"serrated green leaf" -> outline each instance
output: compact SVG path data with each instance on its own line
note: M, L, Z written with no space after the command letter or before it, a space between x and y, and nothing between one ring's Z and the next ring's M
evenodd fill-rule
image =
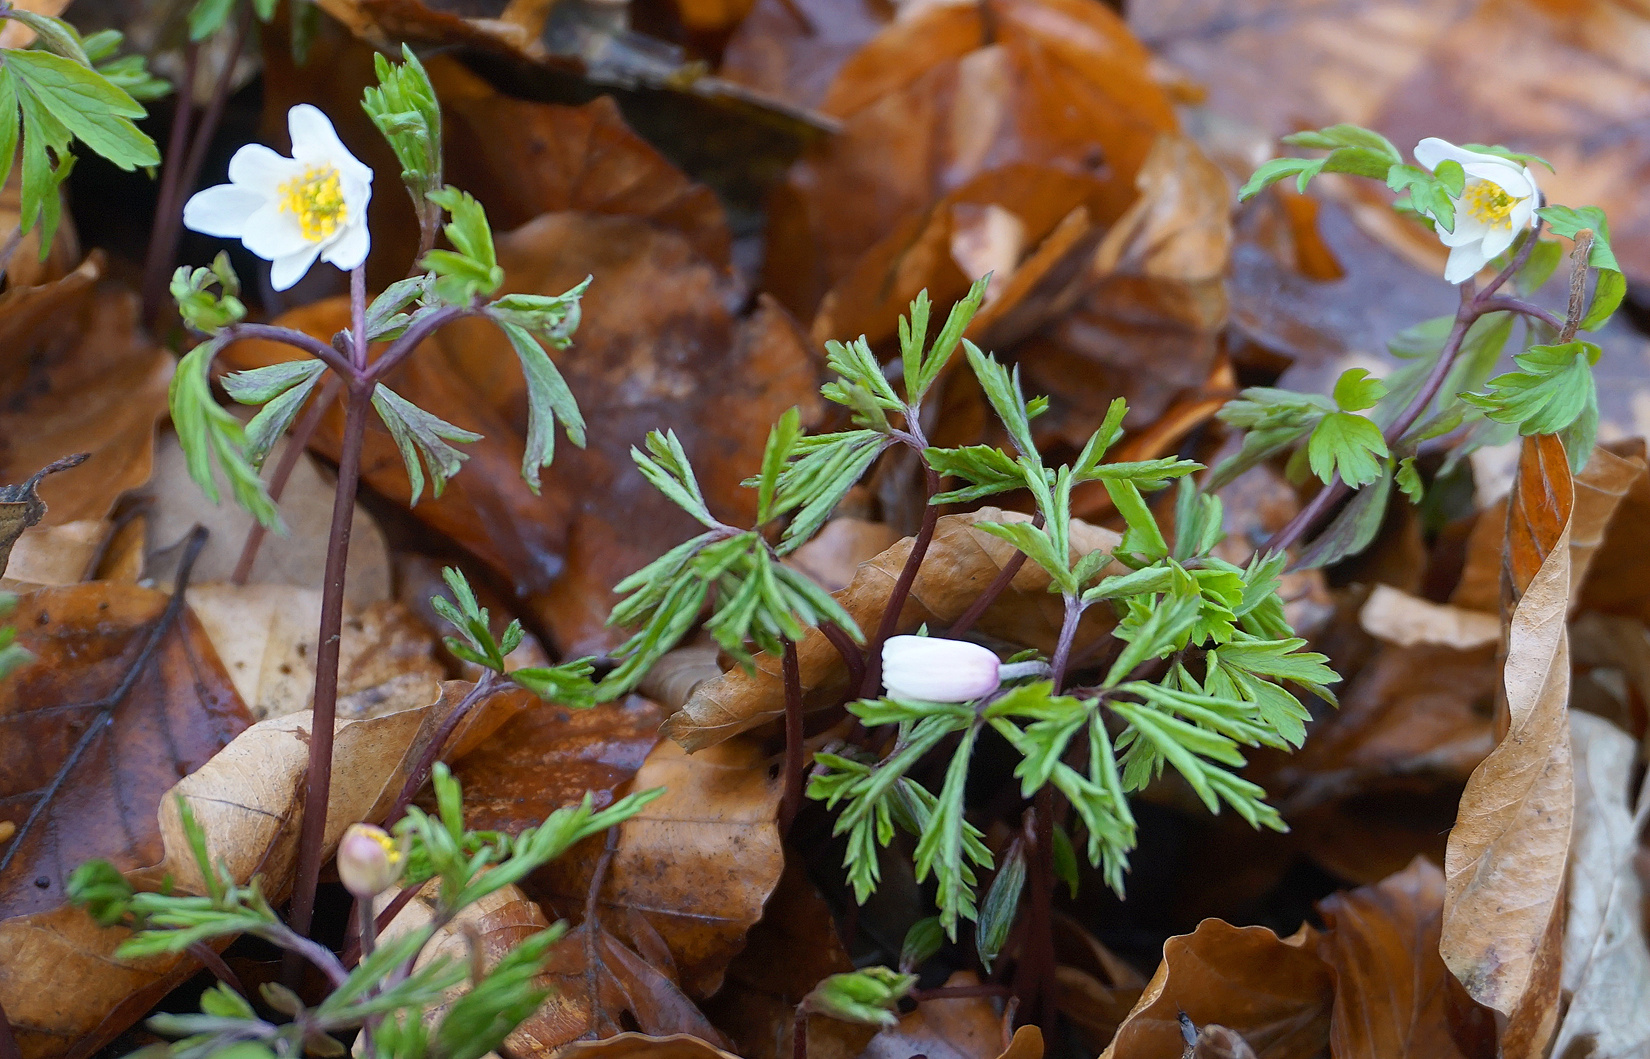
M63 126L92 150L122 169L158 165L161 157L153 141L130 121L147 113L139 103L95 71L63 56L41 51L7 51L6 64L34 98L38 99Z
M1521 435L1554 434L1563 430L1590 408L1596 409L1596 391L1591 368L1599 356L1600 348L1592 343L1573 341L1559 345L1536 345L1515 356L1515 364L1522 370L1504 374L1489 381L1488 393L1462 393L1462 399L1480 409L1493 421L1517 426Z
M585 423L575 398L560 372L536 339L524 327L495 317L494 323L504 332L517 356L528 389L528 431L521 469L521 476L533 493L538 496L540 484L539 470L552 464L555 444L555 423L559 419L570 441L582 448L585 442Z
M1336 382L1333 392L1334 399L1342 411L1355 412L1372 408L1388 391L1383 381L1371 377L1367 369L1356 366L1343 372Z
M428 469L433 493L437 497L442 495L447 480L458 472L468 455L447 442L465 443L480 440L482 436L451 424L409 402L382 384L376 384L371 401L400 450L409 478L411 497L409 503L415 506L423 491L424 473L420 466L420 457Z

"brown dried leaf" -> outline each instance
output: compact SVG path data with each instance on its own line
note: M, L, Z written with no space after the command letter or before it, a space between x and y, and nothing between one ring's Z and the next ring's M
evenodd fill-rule
M269 897L279 899L292 883L313 713L306 711L261 721L246 730L202 767L178 782L160 807L160 821L168 856L163 868L188 892L203 892L199 873L183 832L174 796L184 798L206 833L208 854L243 881L256 872L265 875ZM473 685L451 680L442 685L439 699L414 709L336 722L333 773L323 844L329 855L349 823L382 820L435 731ZM449 739L449 758L459 757L497 729L520 704L513 694L492 695L475 708Z
M898 1025L878 1031L863 1054L862 1059L906 1059L919 1054L931 1059L1042 1059L1043 1047L1041 1032L1034 1026L1024 1026L1010 1039L1008 1023L989 999L980 997L926 1000L900 1019ZM969 971L954 973L944 985L960 987L979 985L979 979Z
M1107 186L1098 217L1115 218L1134 197L1133 178L1157 134L1177 127L1169 102L1147 73L1149 55L1107 8L1076 0L990 0L984 4L926 6L886 27L839 70L822 108L844 122L841 134L811 150L792 168L771 212L765 286L794 311L808 314L862 255L909 216L992 169L1011 164L1055 167L1097 177Z
M925 623L942 628L958 618L1017 552L1008 542L974 528L976 522L1029 521L1030 516L988 507L964 514L942 516L895 632L910 632ZM683 709L667 719L661 731L693 752L758 726L784 713L779 660L762 655L751 674L737 667L699 686ZM1061 623L1060 597L1048 591L1049 577L1036 563L1027 562L978 623L978 631L1047 651L1052 649ZM915 540L907 537L860 567L852 582L834 596L863 629L877 621ZM846 689L847 670L839 654L822 633L812 629L797 646L805 709L824 709L840 701ZM1097 550L1109 551L1120 539L1111 531L1073 520L1070 530L1073 560ZM1108 619L1093 607L1079 628L1078 645L1093 639Z
M186 608L176 614L139 671L134 669L170 603L168 594L131 585L97 582L42 590L23 596L15 616L19 641L39 659L0 685L0 818L17 829L0 847L0 996L27 1059L61 1052L110 1018L105 1039L139 1017L158 996L147 994L135 1011L120 1007L123 999L147 988L163 989L176 960L118 961L112 955L123 934L98 930L82 912L64 906L63 879L79 863L102 856L129 873L164 863L171 851L155 813L179 777L200 768L252 721L199 625Z
M599 905L608 931L622 935L635 933L629 918L636 912L661 941L684 991L697 998L712 995L720 986L728 963L744 944L745 932L761 918L764 904L779 882L784 863L775 816L780 792L757 745L747 740L732 740L691 756L669 741L660 741L636 773L631 785L633 791L664 787L665 793L620 827L617 848L600 890ZM582 911L602 844L594 837L533 876L528 890L565 916Z
M262 720L311 709L322 591L279 584L232 585L220 583L191 586L188 600L255 718ZM363 608L346 606L340 646L338 717L357 719L425 706L436 698L445 673L434 657L435 640L428 630L399 604L378 601ZM518 702L528 701L524 692L515 696Z
M92 454L82 465L44 480L38 492L48 508L41 525L47 527L107 517L120 495L145 483L151 471L156 423L166 412L173 357L150 343L139 329L137 299L129 292L103 281L103 257L95 253L65 278L41 287L11 289L0 297L0 348L7 350L0 372L0 391L14 396L0 413L0 480L17 482L59 458L78 451Z
M1286 941L1264 927L1236 927L1212 918L1201 923L1193 934L1171 937L1165 944L1163 962L1101 1059L1178 1059L1184 1047L1178 1016L1182 1011L1197 1025L1216 1023L1240 1033L1262 1059L1310 1059L1328 1046L1334 986L1331 970L1315 952L1314 933L1309 926Z
M1317 950L1334 970L1336 989L1330 1032L1330 1051L1338 1059L1382 1059L1399 1055L1423 1059L1457 1059L1462 1055L1450 1034L1446 1001L1449 972L1438 953L1444 891L1444 874L1430 861L1418 856L1407 869L1372 886L1332 895L1316 905L1327 926Z
M1570 860L1563 959L1563 989L1569 1002L1554 1043L1552 1055L1569 1056L1577 1049L1600 1057L1642 1054L1650 1047L1650 950L1646 943L1641 882L1634 868L1640 824L1629 801L1638 748L1633 738L1607 720L1574 710L1569 717L1575 762L1575 821Z
M601 653L623 635L605 626L614 583L693 533L692 520L644 481L628 450L660 422L675 423L714 513L736 524L754 514L755 492L738 484L758 468L728 454L759 454L770 426L788 407L801 406L805 423L816 420L819 361L781 308L763 298L752 315L737 322L724 306L725 282L682 237L635 218L551 213L497 241L510 292L561 293L594 273L575 343L557 359L589 425L587 449L561 445L538 497L518 477L527 423L527 393L514 352L491 323L467 319L441 331L385 381L402 396L485 439L465 448L473 458L439 499L426 495L412 512L465 547L521 592L569 654ZM368 427L362 477L380 493L404 503L411 495L401 458L388 433L376 421ZM344 303L334 299L286 315L282 322L325 338L346 324ZM269 343L240 342L226 352L236 368L289 359L292 349ZM342 415L335 407L314 443L321 452L336 458Z
M818 107L840 68L891 19L890 6L877 0L757 0L726 45L719 73L725 78L801 106Z
M1505 1016L1500 1048L1511 1058L1543 1056L1557 1018L1565 867L1570 839L1574 796L1566 706L1570 677L1566 614L1570 592L1570 535L1576 496L1561 442L1541 435L1525 439L1508 511L1507 581L1514 601L1508 621L1504 670L1506 735L1469 779L1445 858L1446 892L1441 951L1445 961L1473 999Z
M204 495L189 476L177 434L166 429L157 441L153 476L134 498L144 507L144 576L166 584L173 579L188 535L197 524L206 528L210 534L193 567L192 581L199 585L231 580L254 520L242 507L231 502L214 503ZM335 492L335 479L307 454L296 462L278 505L287 532L265 534L247 583L314 588L324 583L325 560ZM359 501L353 515L345 585L346 605L354 607L389 598L392 582L384 533ZM272 468L283 454L287 440L280 439L265 464Z
M788 859L780 881L764 911L763 918L749 931L744 948L729 966L722 989L702 1005L708 1017L733 1040L734 1049L745 1059L792 1059L797 1005L823 978L855 969L839 937L830 907L811 882L799 859ZM809 1059L857 1059L874 1034L875 1029L810 1013L807 1017L806 1053Z
M559 808L575 805L589 792L597 810L611 804L636 774L659 739L657 728L663 713L656 704L638 695L578 711L553 703L535 703L509 720L471 755L454 766L454 775L462 784L467 827L516 834L539 823Z

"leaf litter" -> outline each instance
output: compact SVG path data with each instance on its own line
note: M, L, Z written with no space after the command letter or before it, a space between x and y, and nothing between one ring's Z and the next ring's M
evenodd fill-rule
M377 50L417 44L444 106L448 180L475 193L493 219L504 291L551 296L593 276L573 345L551 353L589 422L584 446L562 445L537 492L519 479L532 397L499 333L473 320L431 336L387 378L399 395L482 438L443 494L418 500L390 434L367 431L348 584L328 849L354 820L380 820L480 673L441 646L429 570L461 566L497 612L526 622L538 664L587 656L609 668L628 633L605 624L621 579L696 531L629 458L649 428L674 428L716 520L751 524L768 428L793 406L811 434L853 427L820 393L828 342L863 336L884 362L899 349L900 314L922 289L943 312L992 272L968 336L1051 400L1030 431L1050 466L1075 457L1121 395L1130 405L1112 460L1219 459L1237 444L1215 413L1245 385L1327 391L1346 367L1401 365L1398 331L1452 306L1439 249L1348 181L1235 202L1234 189L1283 134L1340 121L1369 123L1405 147L1422 134L1508 144L1552 159L1549 200L1598 202L1627 277L1646 278L1644 63L1629 50L1646 17L1618 5L1364 0L1351 4L1102 4L1096 0L635 2L627 26L591 20L592 3L486 5L326 0L301 59L280 21L243 58L262 88L263 117L238 98L225 120L243 133L301 101L322 105L352 148L376 136L355 106ZM1039 1059L1043 1056L1637 1056L1647 1043L1642 788L1650 666L1642 304L1601 331L1599 447L1576 456L1550 435L1509 441L1456 467L1423 450L1433 489L1416 518L1387 511L1361 556L1285 577L1288 615L1342 677L1336 709L1314 703L1301 750L1247 749L1243 777L1262 785L1290 833L1266 836L1203 817L1191 785L1169 769L1132 796L1143 834L1122 901L1056 839L1058 944L1045 956L1023 927L983 960L978 927L918 955L914 988L877 1029L798 1008L832 976L900 961L932 912L932 883L911 871L914 836L877 853L883 887L862 908L842 870L842 838L815 802L782 831L787 676L777 654L746 666L705 639L676 649L637 692L585 710L515 690L486 697L441 752L464 787L468 826L515 835L590 794L597 809L654 786L667 794L445 926L424 953L491 968L516 943L560 921L567 925L536 980L550 995L499 1048L505 1059L907 1059ZM234 569L250 519L199 499L165 423L171 335L140 322L131 205L100 194L95 170L64 185L71 219L46 249L20 241L0 301L0 529L17 641L35 660L0 683L0 1010L26 1059L131 1051L137 1022L198 971L199 954L133 962L62 897L69 871L101 856L140 886L200 890L177 798L202 822L211 854L283 898L295 877L333 467L343 452L342 406L325 411L280 505L288 527L244 577ZM1002 653L1055 651L1065 615L1047 572L981 523L1030 523L1034 500L1024 489L944 506L892 633L960 631ZM923 520L920 473L891 457L842 497L819 539L789 559L869 634L893 596ZM864 677L833 634L811 628L795 646L803 754L858 754L896 739L845 710ZM1232 562L1246 562L1312 499L1299 468L1277 456L1223 488ZM971 821L996 866L1025 840L1015 756L988 731L967 774ZM934 445L1009 444L986 390L955 367L938 377L924 426ZM326 340L350 321L341 278L316 276L285 298L244 290L251 312ZM421 234L405 199L384 179L373 203L372 289L400 278ZM1071 559L1133 546L1113 491L1092 483L1072 491ZM1078 627L1076 669L1093 674L1115 614L1096 606ZM1010 996L1046 959L1059 1025ZM231 344L222 362L246 371L293 355L255 338ZM395 909L380 944L430 918L424 893ZM948 779L933 758L911 774L933 791ZM81 451L83 464L30 477Z

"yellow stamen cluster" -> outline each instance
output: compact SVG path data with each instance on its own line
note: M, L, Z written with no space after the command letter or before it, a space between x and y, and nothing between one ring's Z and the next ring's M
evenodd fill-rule
M279 185L280 208L296 215L303 236L314 243L331 236L347 220L348 212L342 192L340 172L332 165L306 167L302 175Z
M389 834L380 829L376 829L369 834L384 850L389 865L393 868L398 865L403 854L395 841Z
M1510 227L1512 209L1517 200L1498 185L1488 180L1480 180L1468 185L1461 196L1461 201L1469 215L1476 220L1494 227Z

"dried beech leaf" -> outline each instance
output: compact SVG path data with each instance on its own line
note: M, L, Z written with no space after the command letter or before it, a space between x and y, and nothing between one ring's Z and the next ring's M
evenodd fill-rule
M1359 613L1359 621L1365 631L1387 642L1406 647L1421 645L1443 646L1459 650L1470 650L1498 643L1501 625L1493 615L1449 605L1434 604L1387 585L1376 585Z
M169 595L134 585L96 582L37 591L22 597L15 615L19 640L38 660L0 684L0 818L17 829L0 848L0 997L27 1059L58 1053L111 1019L100 1036L105 1039L137 1020L165 987L177 960L119 961L112 955L124 934L98 930L82 911L65 907L63 880L79 863L102 856L132 875L166 862L171 851L156 812L179 777L199 769L252 722L209 641L186 607L168 616ZM140 661L143 665L123 697L114 696ZM164 618L167 624L151 654L145 650ZM140 992L144 1001L133 1011L121 1003Z
M167 584L173 579L189 533L198 524L210 532L193 569L192 582L198 585L231 580L255 519L235 503L209 501L190 477L175 432L166 430L157 442L153 476L134 498L144 506L145 576ZM314 589L323 583L336 481L308 454L297 461L278 504L286 533L265 533L247 582ZM387 543L375 520L358 501L353 516L345 585L346 606L358 607L390 597L392 581ZM272 468L283 454L288 439L278 440L265 465Z
M1551 1053L1567 1057L1577 1048L1599 1057L1644 1054L1650 1047L1650 947L1646 946L1642 884L1633 864L1639 848L1637 823L1629 799L1638 748L1632 737L1608 721L1574 710L1569 717L1574 752L1576 797L1563 954L1563 989L1569 1001Z
M1444 890L1444 874L1430 861L1418 856L1407 869L1374 885L1332 895L1317 904L1327 928L1319 940L1319 952L1335 971L1336 989L1329 1045L1335 1059L1382 1059L1399 1055L1423 1059L1460 1059L1461 1053L1450 1035L1446 1002L1449 972L1438 953Z
M777 885L785 863L775 817L780 792L758 747L749 740L732 740L691 756L669 741L659 742L630 782L632 791L664 787L665 793L619 827L618 844L598 898L604 924L615 934L629 933L628 914L638 912L667 948L684 992L696 997L711 996L720 986L728 963L744 944L745 932L761 918L764 904ZM602 842L594 837L534 875L528 890L566 916L581 914Z
M280 584L233 585L220 583L190 586L188 598L242 697L256 718L262 720L311 709L322 592ZM362 608L346 607L340 647L338 716L348 718L368 717L426 706L434 699L445 672L434 657L435 641L423 624L396 603L379 602ZM516 695L518 705L527 701L522 691Z
M47 507L42 526L107 517L119 496L147 481L151 472L156 423L165 413L174 357L150 343L140 330L136 296L103 280L103 257L95 253L65 278L40 287L14 288L0 296L0 348L7 352L0 369L0 390L12 396L0 413L0 481L16 482L69 453L90 452L83 464L42 481L38 492Z
M1515 600L1508 621L1504 674L1506 729L1503 739L1468 780L1445 858L1446 891L1441 950L1445 961L1473 999L1506 1017L1500 1045L1508 1059L1543 1056L1558 1015L1565 868L1569 849L1574 796L1566 706L1571 681L1566 616L1570 591L1570 537L1575 494L1562 444L1551 436L1526 437L1508 510L1507 581Z
M160 821L168 856L163 866L184 890L203 893L199 872L184 835L173 794L184 799L205 831L208 853L243 881L260 871L267 879L266 891L274 900L288 891L294 871L312 715L308 710L262 721L247 729L202 767L178 782L160 808ZM336 722L333 776L323 843L331 851L349 823L381 819L399 793L405 779L440 724L473 686L465 681L443 683L439 699L412 710ZM519 702L509 693L490 697L473 710L451 738L449 758L477 744L513 713Z
M1010 1040L1008 1023L986 997L965 997L924 1001L900 1019L897 1025L879 1031L865 1050L862 1059L903 1059L920 1054L932 1059L1042 1059L1043 1045L1040 1031L1034 1026L1025 1026ZM976 986L980 980L970 972L959 971L946 980L945 986Z
M932 4L889 24L840 68L821 108L844 123L840 134L810 150L793 166L771 209L765 287L795 312L809 314L826 292L851 271L859 257L908 217L991 169L1010 163L1063 168L1093 175L1106 184L1105 201L1095 216L1114 219L1135 196L1133 178L1158 134L1177 128L1169 100L1149 76L1149 54L1108 8L1079 0L991 0L982 4Z
M976 522L1030 521L1028 515L988 507L964 514L942 516L895 631L907 633L926 623L938 630L959 617L1017 551L1008 542L974 528ZM778 659L761 656L753 674L737 667L699 686L683 709L666 720L662 732L689 750L700 750L783 714L783 692ZM1060 597L1049 591L1049 576L1036 563L1026 562L1003 594L989 608L976 626L980 631L1049 652L1057 638L1062 614ZM880 615L915 540L907 537L860 566L852 582L834 596L864 629L872 627ZM821 632L812 629L797 646L805 709L822 709L841 701L847 676L841 657ZM1094 551L1110 551L1120 539L1111 531L1073 520L1070 530L1073 561ZM1107 621L1102 608L1091 608L1079 630L1078 643L1094 638Z
M703 1004L707 1016L730 1037L742 1059L791 1059L795 1053L793 1037L797 1006L825 976L854 970L854 966L839 937L831 909L809 879L799 858L790 858L760 921L747 934L745 946L729 965L722 990ZM858 1059L876 1030L811 1013L806 1019L806 1049L809 1059Z
M1182 1011L1197 1025L1216 1023L1240 1033L1261 1059L1310 1059L1328 1046L1334 983L1329 966L1316 954L1310 926L1288 942L1264 927L1236 927L1214 918L1201 923L1194 933L1170 938L1164 945L1163 962L1101 1059L1178 1059L1184 1046L1179 1019Z

